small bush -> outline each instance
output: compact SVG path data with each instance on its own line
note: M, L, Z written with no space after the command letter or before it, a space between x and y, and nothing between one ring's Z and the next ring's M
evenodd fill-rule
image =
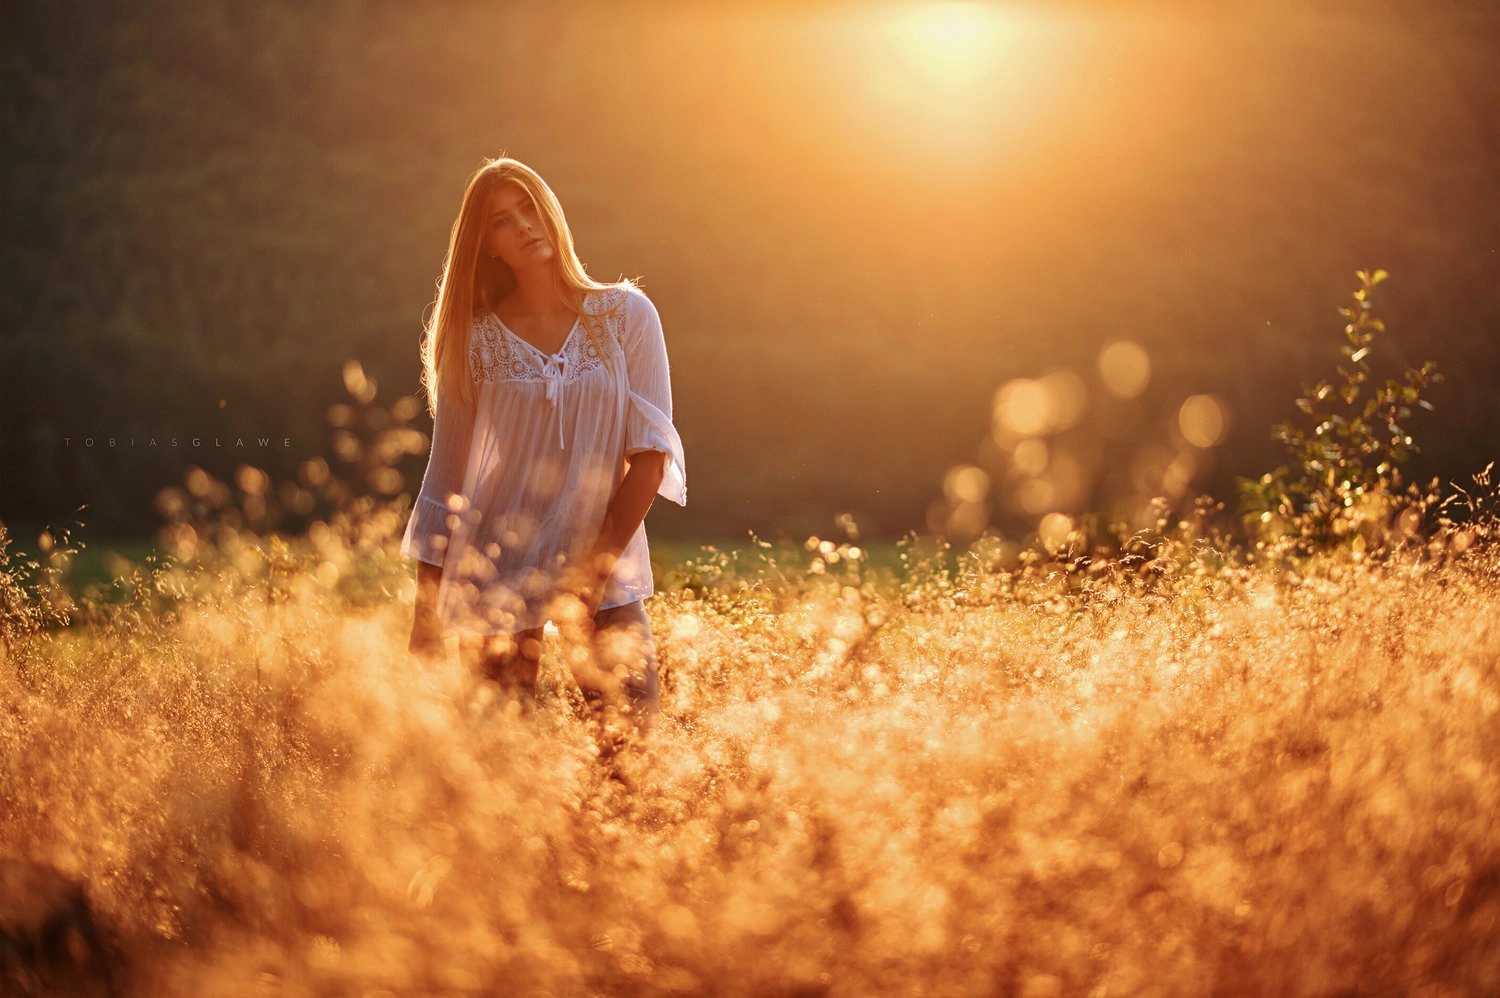
M1402 379L1374 377L1371 361L1376 335L1385 332L1385 323L1373 313L1372 292L1389 275L1383 270L1356 272L1362 286L1353 293L1354 305L1340 307L1346 341L1340 349L1346 361L1336 366L1337 378L1320 381L1295 402L1309 426L1285 422L1273 427L1273 437L1287 447L1291 461L1255 479L1239 479L1241 508L1256 547L1278 556L1305 556L1315 551L1346 548L1357 554L1385 551L1422 536L1428 511L1437 504L1436 481L1424 490L1402 480L1401 467L1418 448L1405 425L1415 408L1434 408L1422 394L1441 379L1432 360L1405 372Z

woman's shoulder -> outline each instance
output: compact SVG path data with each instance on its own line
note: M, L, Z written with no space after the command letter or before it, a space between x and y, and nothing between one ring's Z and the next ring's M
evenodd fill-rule
M471 323L471 334L478 334L494 328L496 318L493 312L480 309L475 310Z
M620 289L620 301L619 310L622 317L622 325L630 327L636 332L660 323L660 319L655 304L645 291L632 284Z
M584 298L583 310L588 313L598 315L606 315L622 311L630 307L630 298L642 295L638 288L628 284L615 284L589 291Z
M654 305L646 293L632 283L622 283L591 291L585 300L584 310L599 317L617 340L623 345L636 339L647 329L659 321Z

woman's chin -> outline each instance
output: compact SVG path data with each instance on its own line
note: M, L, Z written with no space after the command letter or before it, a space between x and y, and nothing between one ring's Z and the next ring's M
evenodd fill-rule
M549 246L545 251L530 250L523 253L522 257L511 265L512 270L539 270L551 264L554 255Z

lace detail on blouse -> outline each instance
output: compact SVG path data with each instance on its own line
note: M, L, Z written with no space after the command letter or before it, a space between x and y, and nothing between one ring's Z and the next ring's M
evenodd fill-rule
M469 359L472 378L476 382L522 381L555 383L558 377L549 370L550 359L540 360L540 351L515 342L492 312L476 318L471 331ZM570 384L602 365L603 361L588 331L590 326L623 344L624 303L627 292L622 288L611 288L600 292L590 292L585 298L578 328L565 344L562 355L565 359L560 382Z

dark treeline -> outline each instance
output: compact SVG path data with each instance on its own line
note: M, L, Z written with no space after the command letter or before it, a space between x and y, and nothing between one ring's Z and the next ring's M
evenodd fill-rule
M1141 441L1160 439L1185 395L1216 393L1231 415L1227 435L1193 485L1230 498L1235 475L1266 471L1280 456L1268 434L1303 384L1333 369L1340 340L1338 315L1360 267L1390 270L1378 307L1390 330L1378 346L1391 375L1431 357L1447 377L1413 428L1423 449L1412 470L1462 481L1500 451L1500 281L1500 95L1490 77L1500 51L1500 15L1485 4L1294 7L1248 20L1082 4L1046 24L1015 21L1016 47L964 66L907 23L900 70L857 20L859 5L701 10L686 5L569 7L483 5L7 2L0 6L0 96L4 133L0 518L21 526L62 519L83 502L91 532L144 535L158 523L152 498L195 463L226 479L241 462L289 479L304 460L331 453L328 406L348 400L341 372L355 358L378 384L377 404L417 391L417 340L464 180L483 157L507 152L535 165L560 194L586 265L598 279L637 275L661 308L672 352L677 418L688 452L689 506L652 517L653 531L677 537L828 530L833 514L848 510L875 536L921 527L949 465L980 461L995 391L1008 380L1072 367L1096 395L1095 357L1108 341L1131 338L1151 353L1152 381L1127 415ZM1102 479L1129 451L1103 451L1090 472ZM1028 61L1029 30L1053 48ZM414 493L425 456L402 466Z

